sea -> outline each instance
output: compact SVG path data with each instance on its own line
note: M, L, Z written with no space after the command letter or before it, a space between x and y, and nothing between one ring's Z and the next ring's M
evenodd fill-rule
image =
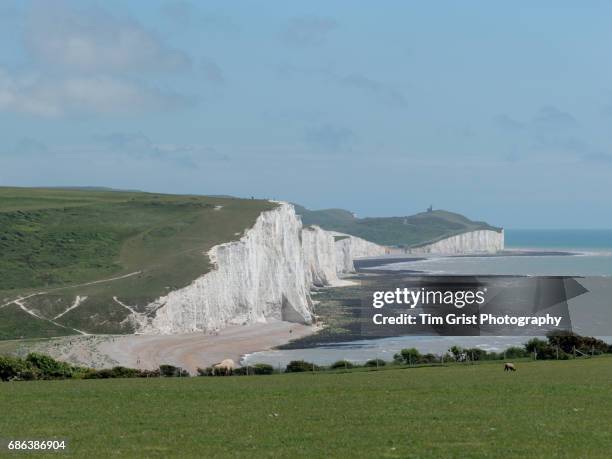
M489 256L462 256L456 257L430 256L422 260L394 263L375 267L391 271L408 270L441 275L481 275L486 274L511 275L612 277L612 230L586 229L578 230L556 229L551 230L507 229L505 233L505 251L503 255ZM498 352L508 347L523 344L527 337L478 337L405 336L327 344L315 348L265 351L243 356L243 364L267 363L281 368L292 360L304 360L321 365L327 365L339 360L347 360L358 363L377 358L390 361L395 353L404 348L415 347L423 353L443 354L452 346L475 347Z

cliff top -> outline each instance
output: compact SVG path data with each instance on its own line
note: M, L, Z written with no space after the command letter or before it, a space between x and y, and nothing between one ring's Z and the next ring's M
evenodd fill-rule
M204 254L215 245L239 239L247 228L252 227L261 212L274 208L275 204L261 200L120 191L102 189L16 188L0 187L0 335L0 339L34 336L40 337L74 334L76 329L99 333L117 333L129 331L130 323L121 323L130 313L129 307L138 311L151 301L171 290L185 286L210 269L209 258ZM52 321L36 319L35 315L52 318L65 311L74 303L76 295L88 297L87 301ZM42 291L47 294L33 296L22 301L29 313L14 303L1 307L10 300Z

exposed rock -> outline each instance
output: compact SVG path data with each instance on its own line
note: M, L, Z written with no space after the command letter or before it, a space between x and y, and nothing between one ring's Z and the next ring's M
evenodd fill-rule
M332 285L338 283L336 254L334 237L330 232L323 230L317 226L309 226L302 229L302 244L305 266L305 270L306 280L309 285L320 287Z
M407 249L390 249L354 236L324 230L316 226L304 228L292 205L281 201L275 209L262 213L252 228L248 229L240 240L213 247L208 254L214 266L213 270L199 277L188 286L171 292L148 305L149 318L142 314L131 318L141 333L159 333L166 334L216 330L232 324L242 324L265 322L269 319L282 320L307 324L312 322L310 290L313 286L321 287L340 284L339 275L354 272L354 260L358 258L384 255L393 252L420 254L427 253L457 254L462 253L492 253L504 249L504 233L487 230L480 230L449 237L424 246Z
M358 238L325 231L317 227L304 228L292 205L280 202L275 209L262 213L254 224L240 240L213 247L208 254L214 265L214 269L198 278L187 287L173 291L150 304L151 317L138 328L141 333L183 333L219 329L228 325L264 322L268 319L278 319L302 323L312 323L310 287L333 285L339 281L337 273L354 272L353 261L355 257L385 254L385 248Z
M468 232L442 239L433 243L407 249L403 251L404 253L417 254L467 254L490 253L496 253L504 249L504 233L503 229L499 232L491 230L479 230Z
M336 268L338 273L349 273L355 271L353 261L358 258L380 256L389 253L390 249L354 236L336 232L332 232L336 240L335 245L336 251Z

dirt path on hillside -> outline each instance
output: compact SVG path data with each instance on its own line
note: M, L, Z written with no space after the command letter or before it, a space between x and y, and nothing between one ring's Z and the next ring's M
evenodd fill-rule
M273 321L266 323L228 327L215 334L196 333L169 335L106 335L74 336L53 339L35 346L37 351L47 353L56 358L76 364L99 368L120 365L133 368L156 369L161 364L169 364L185 368L192 374L196 374L197 367L206 367L230 357L238 364L241 357L246 354L269 349L315 332L317 327L281 321Z

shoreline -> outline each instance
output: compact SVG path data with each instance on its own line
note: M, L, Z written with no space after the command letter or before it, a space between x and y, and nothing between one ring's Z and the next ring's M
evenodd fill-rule
M169 364L188 370L191 375L197 375L197 367L204 368L229 358L239 365L246 355L273 349L294 340L316 333L322 327L315 325L307 325L276 320L248 325L236 325L225 328L216 333L197 333L166 335L100 335L74 336L55 338L28 346L21 351L44 353L63 361L93 368L109 368L115 366L143 369L156 369L162 364Z

